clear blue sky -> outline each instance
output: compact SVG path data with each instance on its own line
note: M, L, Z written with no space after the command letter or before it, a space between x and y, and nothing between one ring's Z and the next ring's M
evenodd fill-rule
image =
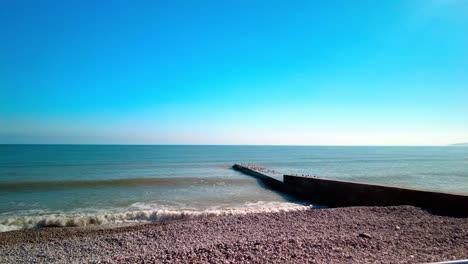
M136 1L47 1L3 0L0 7L0 143L183 144L287 144L310 145L440 145L468 141L468 0L377 1Z

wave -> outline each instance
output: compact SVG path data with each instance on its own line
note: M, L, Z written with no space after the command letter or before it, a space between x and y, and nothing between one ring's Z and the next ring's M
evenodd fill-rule
M132 178L114 179L82 180L56 181L32 181L6 182L0 183L0 191L14 191L37 190L69 189L82 188L111 187L126 187L151 186L161 186L210 185L217 185L221 184L226 185L230 184L235 185L252 184L252 179L213 178L201 177L173 177L171 178Z
M155 222L185 219L196 219L204 217L218 216L239 215L258 213L287 212L311 209L311 205L300 204L285 202L257 202L255 203L247 203L241 207L221 208L214 207L207 209L156 209L136 210L123 212L87 214L85 213L69 213L37 215L27 216L15 216L4 218L0 218L0 232L27 229L49 227L81 227L99 225L146 222ZM134 204L130 208L150 208L155 206L144 204Z

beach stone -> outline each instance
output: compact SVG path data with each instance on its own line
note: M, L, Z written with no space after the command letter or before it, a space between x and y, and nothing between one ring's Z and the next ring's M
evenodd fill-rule
M366 233L361 233L360 232L359 237L370 239L372 238L370 234Z

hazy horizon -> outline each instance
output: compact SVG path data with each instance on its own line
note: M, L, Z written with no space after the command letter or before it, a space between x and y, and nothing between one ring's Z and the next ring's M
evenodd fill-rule
M205 1L194 3L185 1L93 2L46 1L11 1L1 4L0 32L5 40L0 45L0 144L70 144L207 145L396 146L443 146L468 141L468 5L468 1L457 0L437 1L334 1L323 3L304 1L238 2Z
M81 146L79 145L88 146L150 146L232 146L247 147L251 146L268 147L322 147L447 147L468 146L468 143L461 143L442 145L294 145L282 144L284 145L277 144L273 145L265 144L135 144L117 143L113 144L99 143L90 144L86 143L0 143L0 145L74 145Z

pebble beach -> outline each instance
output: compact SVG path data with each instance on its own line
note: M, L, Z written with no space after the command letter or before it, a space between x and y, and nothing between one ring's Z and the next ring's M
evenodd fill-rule
M264 213L162 222L112 228L92 227L64 228L48 228L0 233L0 263L422 263L464 259L468 259L468 219L433 215L419 208L407 206L395 207L358 207L323 209L313 209L283 213Z

